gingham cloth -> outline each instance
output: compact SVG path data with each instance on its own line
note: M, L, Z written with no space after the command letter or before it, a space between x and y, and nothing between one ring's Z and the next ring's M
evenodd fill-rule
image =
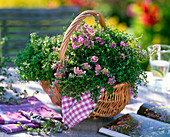
M91 101L90 94L92 93L88 92L86 93L84 93L81 97L81 99L78 103L77 100L75 98L64 96L62 98L62 114L64 122L64 124L65 124L70 127L70 128L74 126L80 122L88 117L92 112L92 108L95 108L97 104L95 104L95 103ZM103 90L105 89L101 90L101 94L105 91Z

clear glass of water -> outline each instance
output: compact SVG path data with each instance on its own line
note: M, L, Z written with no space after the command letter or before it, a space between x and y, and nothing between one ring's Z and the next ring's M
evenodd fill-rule
M156 45L152 45L147 48L150 54L150 66L152 74L156 82L161 81L162 81L166 78L168 71L169 73L170 59L170 47L169 45L165 45L155 44ZM155 83L157 87L158 85L159 87L160 83Z

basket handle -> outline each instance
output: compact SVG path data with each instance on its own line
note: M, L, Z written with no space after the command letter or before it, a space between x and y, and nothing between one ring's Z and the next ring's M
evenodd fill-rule
M65 61L64 60L65 56L65 53L67 49L70 38L73 33L73 32L76 28L77 25L81 23L79 22L82 22L86 17L93 16L98 16L100 25L105 28L106 28L106 26L103 16L96 11L90 10L86 10L88 11L85 11L78 15L72 22L66 31L66 34L65 32L64 37L61 45L58 59L61 60Z

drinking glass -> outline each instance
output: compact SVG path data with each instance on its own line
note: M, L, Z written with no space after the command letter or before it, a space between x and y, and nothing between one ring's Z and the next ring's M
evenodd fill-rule
M148 47L147 48L150 54L150 66L153 77L155 81L155 90L160 90L160 88L165 88L162 86L166 86L162 84L164 84L164 81L168 73L170 64L170 47L169 45L165 45L155 44L156 45L152 45Z

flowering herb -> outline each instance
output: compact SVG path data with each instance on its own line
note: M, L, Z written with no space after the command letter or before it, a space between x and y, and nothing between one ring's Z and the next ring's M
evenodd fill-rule
M55 72L56 69L55 62L58 58L60 43L61 45L62 36L51 36L53 37L46 36L43 38L40 37L36 34L38 33L34 33L30 34L31 37L27 45L27 47L20 52L19 52L15 61L15 64L18 68L18 73L21 77L20 78L25 81L47 81L52 84L52 78L55 77L59 77L60 74Z
M98 25L91 26L84 23L77 26L76 30L73 34L67 50L64 62L60 61L56 61L52 63L53 68L57 68L60 64L61 67L54 74L55 79L53 80L54 84L60 84L62 88L60 88L61 92L63 96L65 95L75 97L78 99L84 93L90 91L93 99L97 102L98 98L101 93L101 89L105 88L109 95L113 92L113 87L118 83L126 83L130 84L131 90L131 94L136 98L138 88L137 84L141 84L141 82L147 83L146 78L145 72L141 69L141 65L138 61L148 58L146 51L141 49L137 44L137 40L132 36L115 28L110 28L108 27L104 30L103 28L99 28Z

